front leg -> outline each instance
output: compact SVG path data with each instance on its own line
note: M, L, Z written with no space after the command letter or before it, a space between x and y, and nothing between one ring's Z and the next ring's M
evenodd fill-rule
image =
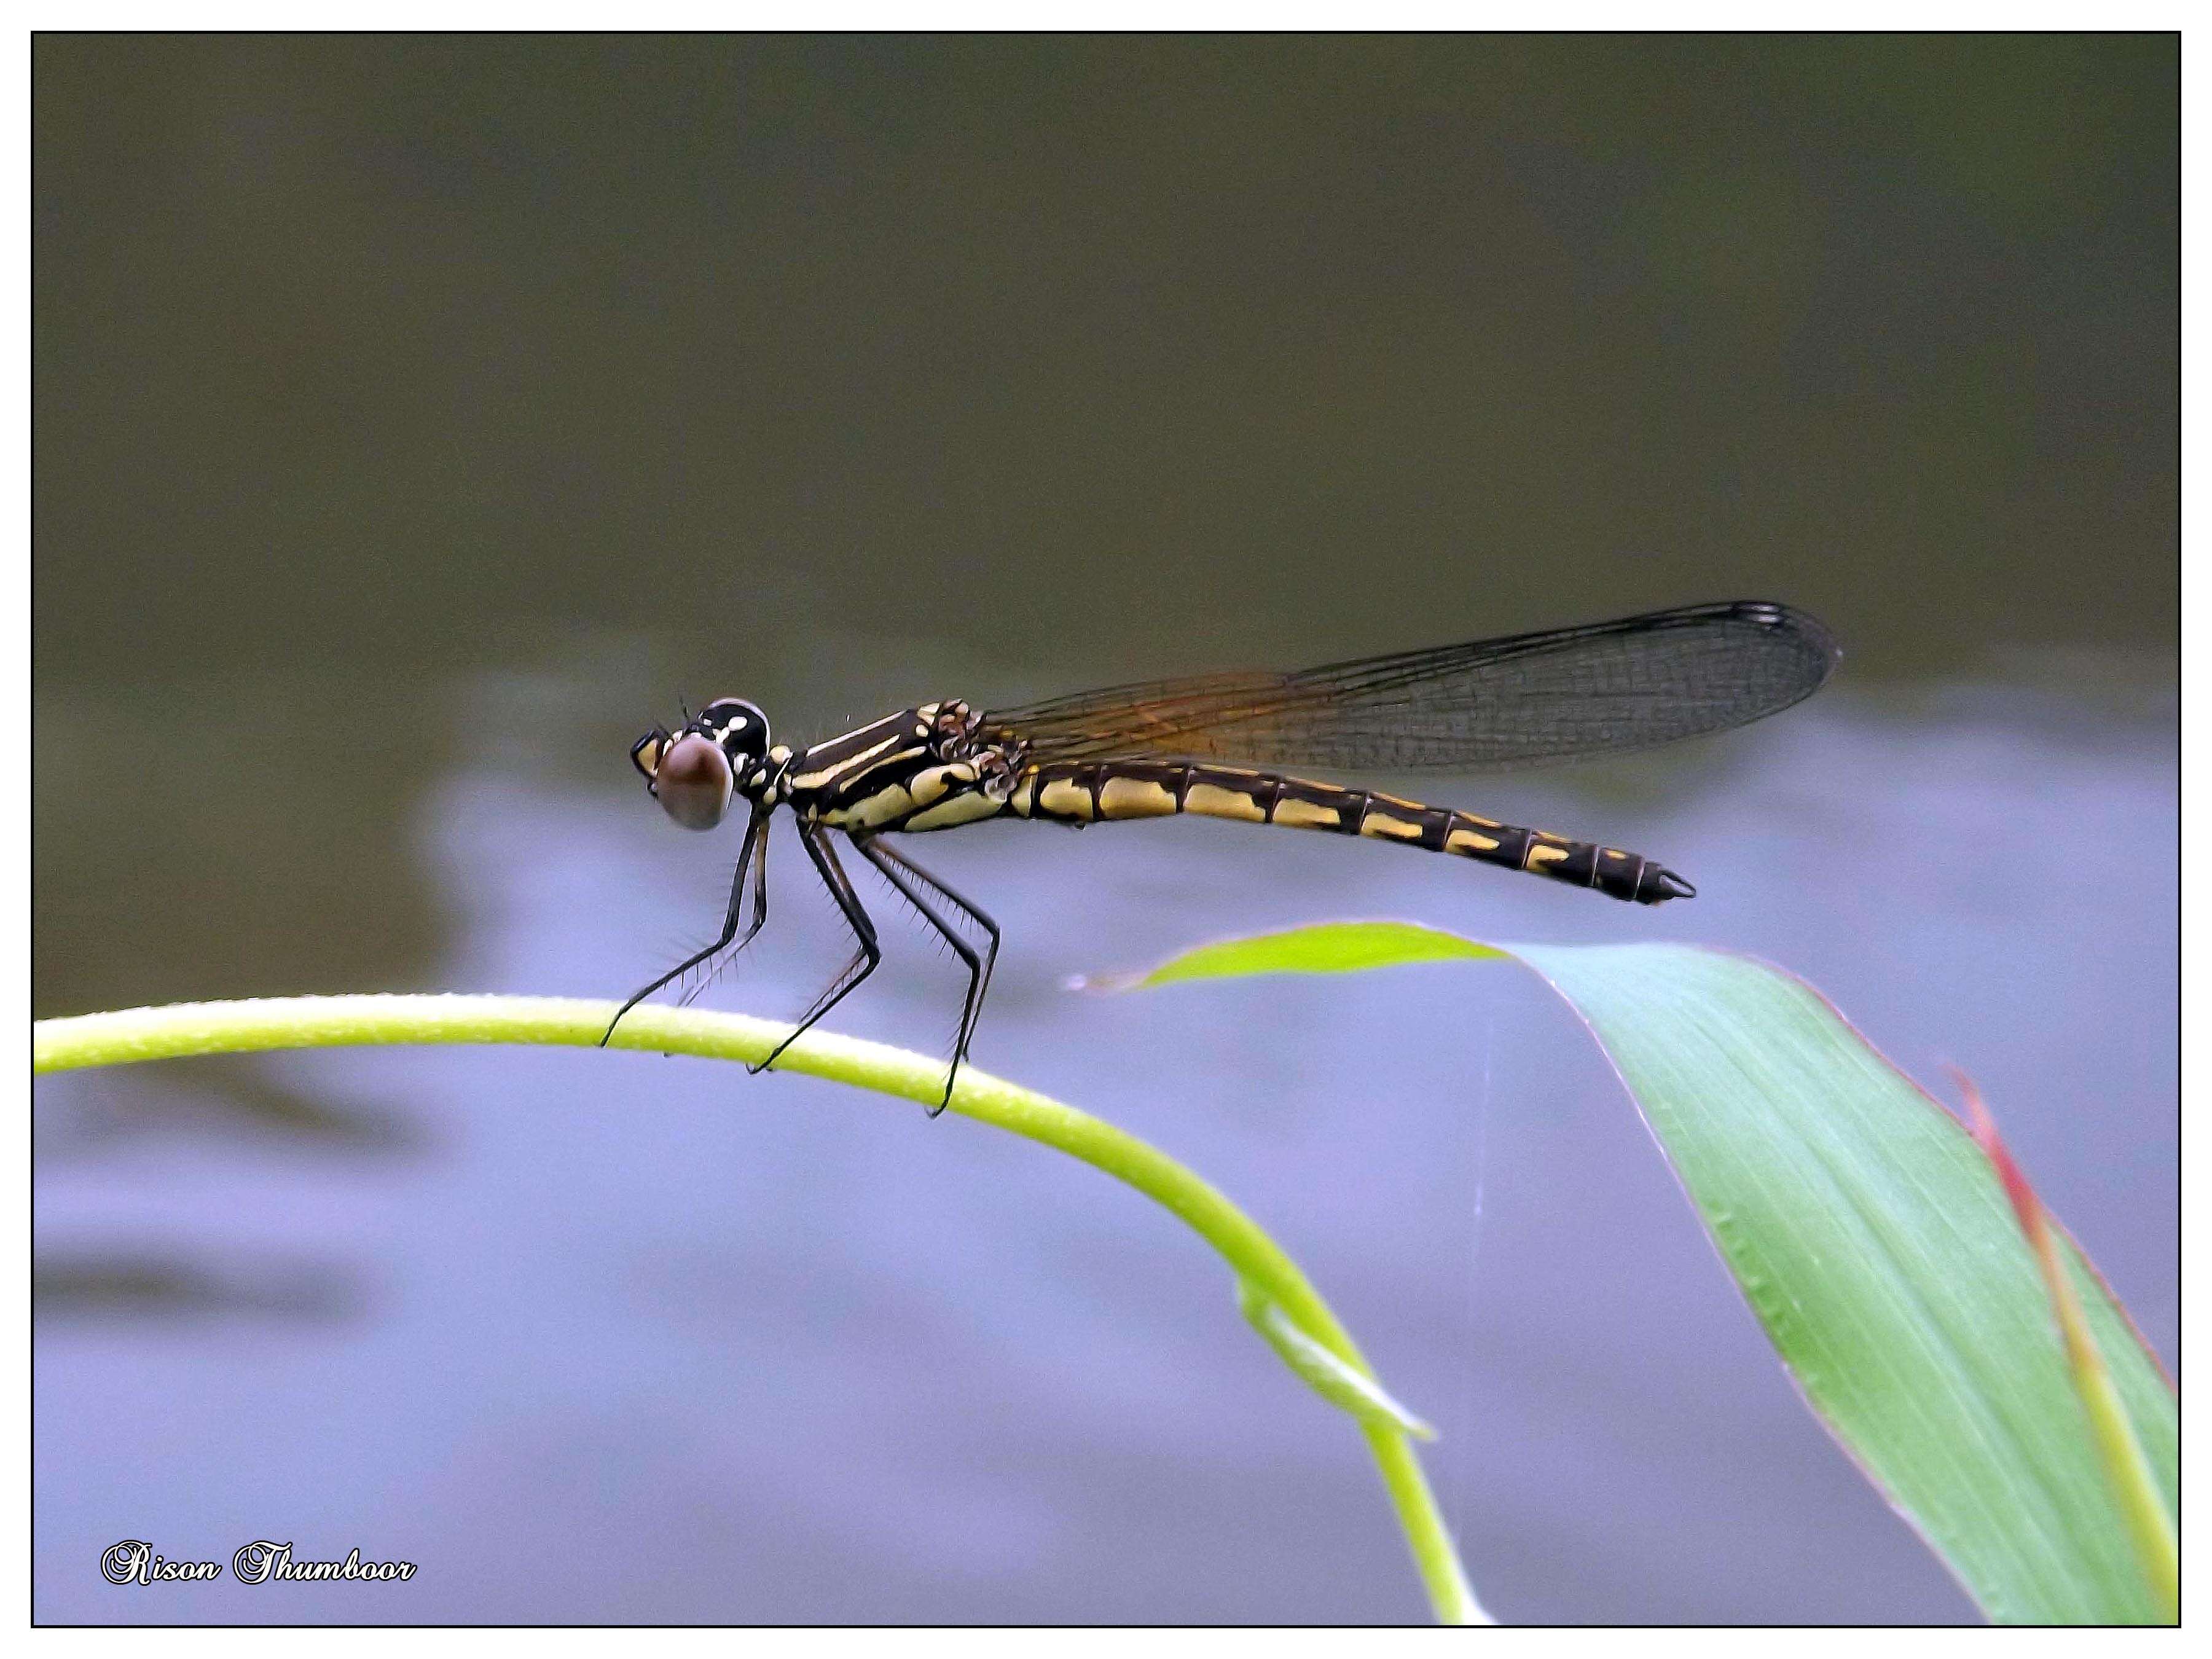
M752 918L729 957L717 963L713 972L708 975L679 998L679 1006L691 1006L733 957L750 944L764 925L768 898L766 860L768 811L763 808L757 811L762 824L760 838L752 858Z
M735 871L724 925L716 940L633 994L621 1006L598 1045L605 1048L623 1018L644 999L718 954L736 940L735 951L742 951L764 924L766 908L765 851L771 811L757 805L750 820ZM755 872L753 917L742 939L737 939L749 866ZM682 1000L687 1005L697 994L696 988Z

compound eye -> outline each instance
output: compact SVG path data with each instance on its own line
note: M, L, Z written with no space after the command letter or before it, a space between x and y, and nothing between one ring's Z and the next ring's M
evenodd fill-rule
M714 828L724 816L732 795L733 780L731 766L720 749L709 739L694 733L679 738L661 754L653 776L653 792L672 819L686 829L702 831Z

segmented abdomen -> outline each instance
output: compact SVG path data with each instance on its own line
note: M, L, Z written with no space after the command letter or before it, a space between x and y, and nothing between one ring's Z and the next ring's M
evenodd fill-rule
M1650 903L1694 893L1686 882L1640 855L1384 794L1268 773L1195 763L1146 761L1056 763L1030 768L1019 776L1006 810L1018 816L1077 824L1187 812L1241 822L1274 824L1376 838L1449 853L1599 890L1619 899Z

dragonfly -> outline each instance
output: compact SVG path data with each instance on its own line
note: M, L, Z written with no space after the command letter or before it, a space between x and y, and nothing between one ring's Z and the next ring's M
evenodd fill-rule
M1832 636L1813 616L1777 602L1729 601L1279 672L1227 672L1131 684L992 711L953 698L920 703L803 749L775 743L763 711L741 697L714 700L672 731L656 726L631 746L631 762L672 821L694 832L714 830L740 799L750 808L721 927L714 940L634 994L616 1014L602 1045L634 1006L685 975L744 950L766 923L769 825L779 808L792 811L800 846L856 940L852 957L754 1073L764 1070L874 972L884 957L877 928L840 860L837 840L873 867L950 946L969 977L939 1113L949 1104L988 993L1002 933L987 912L891 844L899 837L1007 817L1071 826L1185 814L1385 841L1529 873L1646 906L1696 895L1674 871L1634 852L1301 775L1312 770L1502 769L1631 750L1735 728L1789 708L1820 689L1840 657Z

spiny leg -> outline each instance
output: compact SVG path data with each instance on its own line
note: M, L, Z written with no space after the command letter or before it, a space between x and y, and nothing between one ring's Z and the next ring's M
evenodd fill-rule
M967 965L970 979L943 1098L930 1112L933 1118L949 1104L960 1062L965 1058L988 986L1000 942L999 927L990 917L945 885L942 881L884 845L877 837L852 837L854 846L947 942ZM917 890L917 882L937 892L981 927L990 938L986 953L980 955Z
M765 920L765 847L770 813L764 809L756 809L749 823L735 871L723 928L716 940L633 994L619 1009L598 1045L605 1048L624 1016L642 1000L736 942L736 950L742 951L758 933ZM737 939L749 866L756 868L754 915L741 940Z
M948 941L970 969L970 986L963 1009L945 1099L931 1115L941 1111L949 1101L959 1064L966 1059L990 983L1002 937L999 924L986 912L933 873L896 851L878 836L854 842L860 850ZM902 880L898 871L931 890L977 926L988 939L979 960L975 951Z
M801 842L860 943L858 950L793 1030L782 1039L764 1060L747 1068L753 1075L769 1068L787 1048L876 969L883 958L873 925L837 860L825 831L817 826L806 826L800 830Z
M752 860L752 887L753 920L734 950L714 964L714 969L679 997L678 1006L690 1006L732 959L749 944L765 921L767 896L766 857L768 811L756 814L762 826L760 840ZM734 908L736 895L733 889L732 900ZM738 876L742 879L742 866Z
M983 953L981 987L975 995L978 1007L988 991L1001 939L1001 928L989 915L941 878L894 849L878 836L872 841L878 854L897 864L912 877L916 878L969 918L988 936L988 943Z

